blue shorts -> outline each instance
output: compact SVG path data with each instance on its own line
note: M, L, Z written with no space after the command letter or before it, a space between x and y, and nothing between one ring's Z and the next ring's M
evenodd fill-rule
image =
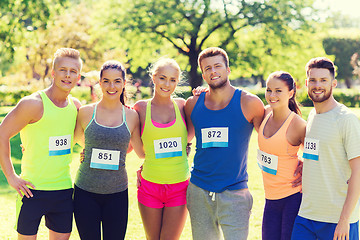
M332 240L334 235L335 229L337 225L336 223L329 223L316 221L297 216L294 225L291 240L305 240L303 239L310 240ZM359 240L359 220L355 223L350 224L350 234L349 232L350 240Z
M18 197L17 206L17 224L16 229L19 234L26 235L36 235L42 216L45 216L45 223L46 227L55 232L62 233L69 233L72 231L73 211L73 203L72 199L73 189L51 191L33 190L32 188L33 197L29 198L25 197L22 198Z

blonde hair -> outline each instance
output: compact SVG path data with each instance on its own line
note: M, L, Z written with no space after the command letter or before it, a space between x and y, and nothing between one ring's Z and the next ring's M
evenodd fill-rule
M72 58L78 60L80 65L80 71L82 67L82 61L80 57L80 53L78 50L71 48L60 48L55 52L54 57L52 68L54 69L55 65L57 62L59 58L66 57Z
M178 70L179 74L179 80L180 82L182 72L181 71L180 67L177 62L173 59L169 58L160 58L159 60L154 63L150 66L148 71L151 78L152 77L155 75L156 75L160 68L167 66L171 66Z

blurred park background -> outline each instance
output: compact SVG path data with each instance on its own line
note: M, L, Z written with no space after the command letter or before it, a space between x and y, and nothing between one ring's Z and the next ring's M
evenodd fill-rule
M311 57L326 56L335 62L337 70L338 87L334 93L336 99L353 109L360 116L359 102L360 98L360 0L355 0L0 0L0 122L21 97L51 85L51 65L54 52L61 47L70 47L78 49L84 62L81 80L72 92L73 96L77 97L85 104L98 99L100 93L97 83L99 70L104 61L114 59L123 62L127 69L128 79L129 106L139 99L150 98L152 94L151 82L147 70L151 63L164 56L176 59L183 71L183 80L174 95L186 98L191 95L191 89L203 84L197 61L198 54L207 47L216 46L224 48L229 53L231 72L230 78L233 85L244 88L257 95L264 101L264 87L267 76L274 71L281 70L290 72L297 81L298 91L297 99L303 106L305 120L311 105L304 86L305 78L304 66ZM256 134L254 134L249 148L249 187L254 196L254 207L251 222L249 239L260 239L262 212L264 197L260 171L256 166ZM16 192L9 187L0 170L0 239L16 239L16 233L13 229ZM129 175L130 215L127 239L145 239L136 203L135 171L142 162L132 153L128 156L127 165ZM16 171L20 173L21 159L20 140L18 135L12 139L12 158ZM191 233L188 221L182 239L190 239ZM72 170L74 174L78 165L78 153L74 157ZM41 227L39 239L46 239L46 230ZM78 239L75 227L72 239ZM192 154L188 161L192 162Z
M267 76L273 71L282 70L290 72L297 80L299 90L304 86L304 66L311 57L326 56L335 61L338 72L339 88L350 89L342 91L346 96L355 95L350 105L356 106L358 98L357 89L359 85L360 21L360 2L355 0L121 0L0 0L0 106L14 105L22 96L50 85L52 56L59 47L70 47L78 49L84 62L81 82L73 94L87 102L96 99L96 84L98 80L98 70L104 61L112 59L118 60L126 65L131 83L129 90L132 98L147 98L152 92L143 88L150 86L150 79L147 73L148 66L162 56L174 58L178 61L183 71L183 85L191 87L180 89L187 97L191 89L203 83L197 63L197 57L201 50L210 46L219 46L228 51L232 73L230 77L234 85L256 90L264 87ZM301 102L306 102L306 93L298 97Z

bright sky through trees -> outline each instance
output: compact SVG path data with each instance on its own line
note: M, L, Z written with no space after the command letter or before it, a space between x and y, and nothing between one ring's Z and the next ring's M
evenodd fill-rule
M316 0L314 5L316 8L323 9L329 8L332 11L340 11L342 14L347 15L350 17L360 18L360 0Z

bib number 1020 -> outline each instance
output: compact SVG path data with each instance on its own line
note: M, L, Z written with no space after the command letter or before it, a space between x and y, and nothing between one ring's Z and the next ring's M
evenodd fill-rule
M175 148L178 146L178 142L176 141L170 141L172 140L169 141L159 142L159 149Z

